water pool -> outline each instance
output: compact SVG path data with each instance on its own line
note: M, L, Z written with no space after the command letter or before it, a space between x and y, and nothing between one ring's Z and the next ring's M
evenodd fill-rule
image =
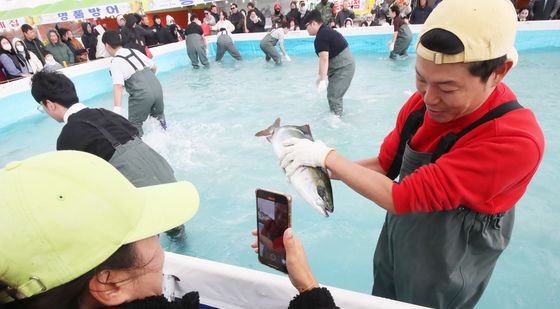
M329 114L326 98L316 95L313 86L317 70L317 59L309 55L295 55L291 63L278 67L254 57L237 64L229 60L222 64L213 64L211 69L194 71L188 66L158 75L164 88L169 131L163 134L148 123L144 140L167 158L175 169L177 178L192 181L200 191L201 205L199 212L188 224L188 239L184 244L163 240L167 250L270 272L275 271L259 264L249 245L252 240L249 232L256 224L254 188L263 187L291 193L294 198L293 225L296 233L304 242L312 268L321 283L366 293L370 293L372 282L372 256L384 218L384 211L338 182L333 183L335 211L329 219L322 218L296 194L282 173L270 146L265 140L254 137L255 132L267 127L279 116L285 124L310 124L314 135L349 158L358 159L376 155L381 142L394 123L398 110L414 90L414 57L400 62L389 61L384 54L358 53L356 74L345 100L345 113L342 121L337 121ZM560 151L558 118L554 113L559 107L555 72L560 72L560 48L521 52L519 64L505 80L517 94L521 103L535 112L546 136L547 147L542 165L524 197L517 206L517 220L511 244L498 263L489 285L478 307L483 308L550 308L560 306L560 235L557 230L560 213L554 202L559 197L554 179L560 179L560 165L554 162ZM0 165L55 148L56 138L62 126L44 115L0 129ZM84 102L90 106L111 108L112 94L107 92Z

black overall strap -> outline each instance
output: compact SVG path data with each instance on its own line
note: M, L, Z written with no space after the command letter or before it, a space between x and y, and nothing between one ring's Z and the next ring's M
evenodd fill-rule
M409 114L401 131L399 144L397 152L389 170L387 173L387 177L394 180L399 174L401 169L403 155L405 147L407 143L412 137L423 123L424 116L426 108L424 104L421 109L416 110Z
M471 124L456 134L451 132L441 138L434 151L432 155L431 163L434 162L445 153L449 152L458 139L460 138L477 127L487 122L500 117L509 112L524 107L514 100L502 104L488 112L476 121Z
M125 57L126 56L118 55L114 57L116 58L120 58L125 60L126 61L134 68L135 72L139 70L136 65L133 64L130 60L131 57L135 57L140 63L142 66L143 69L145 66L144 62L131 50L133 49L127 49L129 50L131 54Z
M88 124L96 128L111 144L114 148L122 144L116 139L116 137L103 127L91 121L86 119L78 118L78 120ZM114 120L109 117L104 117L104 119L115 125L121 129L129 134L132 138L133 139L138 136L138 132L134 132L117 121Z

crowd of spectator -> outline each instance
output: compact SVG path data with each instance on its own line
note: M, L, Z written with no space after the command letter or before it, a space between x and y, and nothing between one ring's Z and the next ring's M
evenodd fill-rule
M393 25L395 19L391 17L391 7L399 6L399 17L407 24L423 24L430 14L442 0L437 0L430 5L428 0L377 0L375 6L368 14L357 16L349 0L344 0L336 13L333 2L322 0L314 6L303 1L291 1L288 11L284 15L280 2L274 5L269 18L250 1L244 9L240 9L236 3L230 3L229 14L212 3L210 9L204 10L204 17L198 21L203 30L204 36L217 34L222 28L231 33L256 33L274 30L284 23L289 24L289 31L306 30L303 20L312 9L320 10L323 23L335 28L362 27ZM84 21L81 25L83 33L80 39L75 38L72 30L56 26L48 31L45 43L38 39L36 29L27 24L21 25L23 39L15 38L10 41L6 36L0 36L0 82L26 77L43 69L54 70L74 64L81 63L110 56L101 41L101 36L105 30L101 25L96 26ZM185 32L170 15L165 16L166 25L162 24L162 17L154 14L150 23L149 17L136 14L117 15L118 32L123 38L124 47L133 48L149 56L148 47L172 43L185 39ZM531 0L521 8L517 0L511 0L518 9L518 21L560 19L560 0Z

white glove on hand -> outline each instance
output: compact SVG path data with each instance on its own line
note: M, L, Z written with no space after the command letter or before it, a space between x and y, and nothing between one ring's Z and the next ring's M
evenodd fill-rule
M319 94L327 90L328 84L328 80L318 80L316 84L317 84L317 93L319 93Z
M122 115L121 110L121 106L114 106L113 108L113 112L118 114L121 115Z
M325 167L325 160L328 154L335 149L326 146L322 141L312 141L307 139L291 138L282 143L285 147L280 157L281 167L285 169L287 177L291 177L299 166Z
M289 62L291 61L291 58L287 55L285 55L285 60Z

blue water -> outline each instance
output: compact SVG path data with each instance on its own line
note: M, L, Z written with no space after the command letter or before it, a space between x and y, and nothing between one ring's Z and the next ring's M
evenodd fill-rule
M303 241L312 269L321 283L366 293L371 291L373 253L384 218L384 211L337 181L333 183L335 211L329 219L321 217L297 195L282 173L270 145L265 140L254 137L254 133L269 126L279 116L284 124L310 124L314 136L351 159L360 159L377 155L382 140L392 127L400 108L414 90L414 58L396 62L389 61L385 55L360 52L356 54L357 67L355 77L345 99L345 113L341 122L330 115L325 97L316 94L313 86L317 73L317 58L309 55L294 55L291 63L278 67L253 57L239 63L227 60L222 64L213 64L209 70L184 67L159 75L164 89L169 131L161 133L153 123L146 124L145 141L167 158L176 171L177 178L192 181L200 191L201 205L199 212L187 225L188 237L185 243L163 241L167 250L274 273L279 273L258 263L257 257L249 246L253 239L249 233L256 225L254 190L261 187L287 192L293 195L293 226L297 236ZM560 234L557 227L560 220L560 211L555 202L560 198L555 180L560 178L560 165L555 163L560 153L559 121L555 112L559 109L557 72L560 72L560 48L521 52L519 64L506 79L506 83L517 93L521 103L534 111L544 131L547 143L545 156L540 169L517 208L515 228L510 245L499 261L488 287L479 304L478 308L560 308ZM56 139L62 127L44 114L0 131L0 164L55 149ZM111 108L112 94L107 92L83 102L90 106ZM33 102L22 102L22 106L33 106Z

